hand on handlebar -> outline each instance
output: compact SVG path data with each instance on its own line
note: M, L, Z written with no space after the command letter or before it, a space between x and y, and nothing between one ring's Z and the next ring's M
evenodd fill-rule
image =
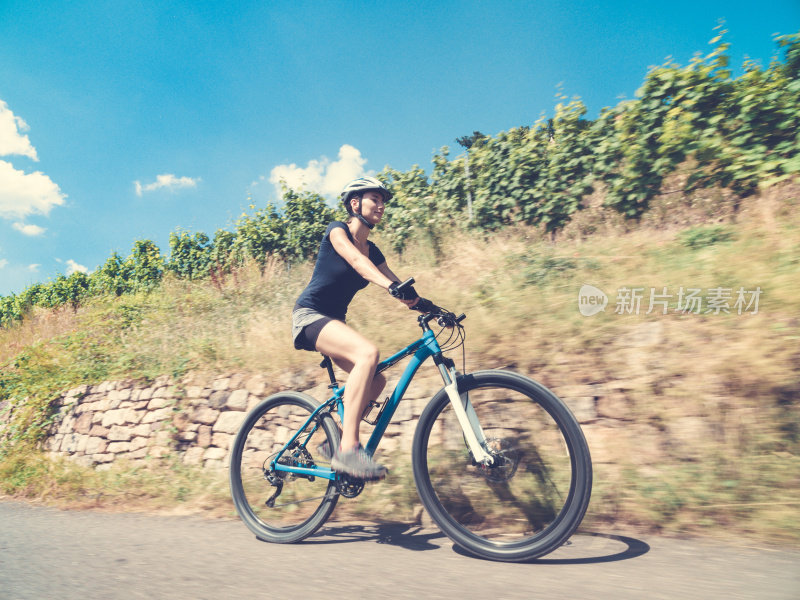
M433 312L437 307L429 300L425 298L420 297L418 302L413 306L409 307L412 309L424 313Z
M407 283L401 284L394 282L388 287L389 294L402 301L413 301L420 297L419 296L411 284Z
M405 303L411 309L429 315L425 322L435 318L440 326L450 328L452 328L459 324L465 317L465 315L458 316L434 304L429 300L418 295L412 286L414 282L414 278L410 278L403 283L393 282L388 289L389 293L394 297Z

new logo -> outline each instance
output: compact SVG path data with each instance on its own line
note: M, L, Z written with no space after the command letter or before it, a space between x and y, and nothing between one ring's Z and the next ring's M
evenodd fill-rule
M584 316L592 316L604 310L608 302L608 297L603 291L591 285L585 284L579 289L578 302L579 312Z

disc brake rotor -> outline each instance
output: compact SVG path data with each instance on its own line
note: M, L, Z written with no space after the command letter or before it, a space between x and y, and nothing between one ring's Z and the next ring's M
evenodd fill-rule
M490 453L494 460L492 465L477 464L477 469L478 473L489 481L496 482L502 482L509 481L514 475L521 459L522 453L518 448L513 448L509 440L496 438L489 438L486 442L486 449Z

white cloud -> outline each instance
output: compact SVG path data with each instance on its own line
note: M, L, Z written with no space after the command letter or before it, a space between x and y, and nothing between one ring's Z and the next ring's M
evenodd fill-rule
M347 182L366 174L364 167L367 161L355 147L345 144L339 149L338 160L332 161L324 156L319 159L311 159L305 168L300 167L293 163L288 165L278 165L271 170L269 180L275 187L277 193L281 195L281 182L285 182L288 187L294 190L304 189L308 191L315 192L328 196L337 196Z
M71 275L76 272L88 273L88 269L84 266L79 264L72 259L68 259L66 262L67 266L66 273L67 276Z
M46 230L46 229L36 225L17 222L13 224L13 228L18 231L28 236L35 236L42 235Z
M42 172L26 173L16 169L8 162L0 160L0 218L15 219L21 219L31 214L37 214L48 215L53 206L63 205L66 195L62 193L58 185Z
M39 264L31 264L27 267L29 271L34 272L38 272L38 270L41 265Z
M30 173L15 169L11 163L5 160L0 160L0 219L16 219L21 221L13 224L13 228L27 236L37 236L43 234L45 229L36 225L29 225L22 222L26 216L33 214L48 215L53 206L63 205L66 196L57 184L41 171ZM15 115L4 101L0 99L0 156L17 155L27 157L35 161L39 160L36 150L25 133L30 128L22 118Z
M6 259L0 259L0 269L1 269L8 265L8 260Z
M15 115L4 101L0 100L0 156L13 155L21 155L32 159L38 162L38 156L27 135L22 133L28 131L29 127L23 119Z
M156 189L166 188L173 191L183 188L195 187L202 180L198 178L182 177L177 177L173 174L162 174L157 176L156 181L148 184L143 185L138 179L134 183L136 194L141 197L143 193L158 190Z

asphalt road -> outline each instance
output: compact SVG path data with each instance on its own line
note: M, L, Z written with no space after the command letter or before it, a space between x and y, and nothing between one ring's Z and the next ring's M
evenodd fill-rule
M175 517L58 510L14 502L0 502L0 596L3 600L44 599L130 599L333 598L393 598L574 599L800 599L800 551L762 547L734 546L706 541L624 536L609 530L575 535L570 543L545 558L526 564L493 563L464 556L440 532L402 523L382 524L330 523L306 542L293 545L275 545L257 541L239 521L215 521L194 517Z

